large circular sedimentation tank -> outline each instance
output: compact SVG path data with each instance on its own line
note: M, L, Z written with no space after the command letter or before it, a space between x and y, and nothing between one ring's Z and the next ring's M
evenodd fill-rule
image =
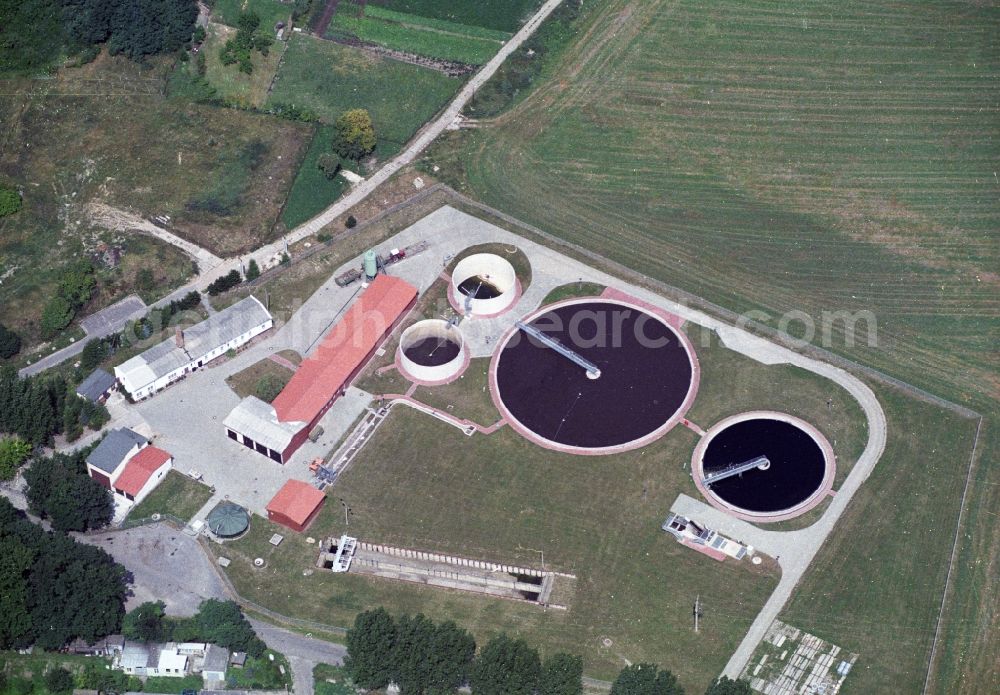
M469 256L458 262L452 272L450 292L453 304L463 313L479 316L492 316L502 313L511 307L518 297L518 282L513 266L505 259L498 255L487 253L477 253Z
M776 521L797 516L817 505L831 489L835 470L835 461L832 448L822 434L803 420L782 413L768 412L753 412L727 418L710 429L696 447L692 462L692 471L698 488L714 506L730 511L743 518L761 521ZM706 479L759 457L766 457L767 463L706 484Z
M419 383L436 384L446 383L458 377L468 365L469 358L460 329L446 321L438 319L430 319L416 322L401 334L396 356L399 369L404 376Z
M233 538L239 536L247 530L250 522L250 516L246 509L232 502L225 501L217 505L207 517L207 524L212 533L221 538Z
M491 364L490 379L494 401L510 425L529 439L549 448L582 454L608 454L642 446L657 438L675 424L690 405L697 387L697 362L693 348L687 338L661 318L644 309L622 301L594 298L569 300L539 310L523 322L559 342L599 369L597 378L575 362L516 327L503 337Z

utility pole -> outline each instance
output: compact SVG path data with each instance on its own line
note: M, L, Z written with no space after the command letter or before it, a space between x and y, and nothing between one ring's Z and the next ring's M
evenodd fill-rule
M349 514L351 509L343 498L340 498L340 501L343 507L345 515L345 526L349 526Z
M694 624L694 629L695 633L699 633L699 620L702 615L700 600L700 595L701 594L697 595L693 610Z

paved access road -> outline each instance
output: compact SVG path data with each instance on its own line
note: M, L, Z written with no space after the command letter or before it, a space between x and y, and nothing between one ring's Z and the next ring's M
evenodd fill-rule
M82 319L79 324L86 334L86 338L77 341L40 359L34 363L19 370L19 375L25 377L35 374L65 361L80 354L89 340L104 337L123 329L128 322L144 316L149 309L138 296L130 295L124 299Z
M225 599L232 598L212 564L211 560L197 540L165 523L157 523L126 530L75 536L79 541L102 547L133 574L132 594L125 605L129 610L146 601L163 600L169 615L192 616L202 601L208 598ZM257 619L249 619L253 628L269 647L287 656L292 669L293 684L296 695L313 695L313 669L318 663L341 664L346 651L342 645L327 642L281 628Z
M341 645L324 641L284 629L256 619L249 619L258 635L273 649L286 655L292 668L293 688L296 695L314 695L313 668L320 663L338 665L342 664L346 649Z
M478 89L492 77L509 55L518 49L563 0L547 0L513 37L504 44L495 56L471 77L444 111L434 120L424 126L404 150L370 177L350 189L346 195L312 219L302 224L277 241L259 248L251 254L224 260L207 250L177 236L145 219L122 210L100 203L91 203L90 210L93 217L112 228L138 230L161 239L185 251L198 264L199 274L193 281L158 302L154 306L162 305L193 290L202 291L213 281L235 269L242 271L244 261L255 259L261 267L265 267L269 260L283 252L286 246L316 233L352 207L372 194L379 186L412 161L445 130L454 124L459 115ZM21 376L28 376L58 364L80 353L83 347L82 341L48 356L20 371Z

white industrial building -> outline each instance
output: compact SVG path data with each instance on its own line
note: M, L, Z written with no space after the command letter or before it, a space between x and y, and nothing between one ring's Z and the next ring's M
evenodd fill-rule
M183 330L178 328L175 336L152 347L115 368L115 374L125 390L136 400L148 397L232 349L237 349L273 326L273 318L261 302L251 296L215 314L199 324Z

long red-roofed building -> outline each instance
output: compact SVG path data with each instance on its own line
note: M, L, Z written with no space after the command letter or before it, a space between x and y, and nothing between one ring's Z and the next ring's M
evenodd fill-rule
M302 444L322 417L343 393L373 355L378 347L414 305L417 298L417 289L400 278L379 274L323 339L319 346L299 367L295 374L271 405L251 396L246 398L229 414L224 423L229 438L284 464Z

